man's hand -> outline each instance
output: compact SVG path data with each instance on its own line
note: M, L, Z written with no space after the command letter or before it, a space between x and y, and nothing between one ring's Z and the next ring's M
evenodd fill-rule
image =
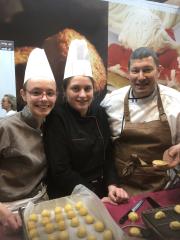
M169 168L173 168L177 166L179 163L180 165L180 144L176 144L178 145L175 145L166 150L163 155L163 160L167 161L168 162L168 166Z
M8 231L9 233L9 231L13 232L14 231L18 231L22 225L22 222L20 216L17 214L12 213L7 207L7 206L1 203L0 204L0 221L3 227L6 232Z

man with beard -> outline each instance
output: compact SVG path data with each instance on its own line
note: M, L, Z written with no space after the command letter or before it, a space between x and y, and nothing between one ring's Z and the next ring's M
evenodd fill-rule
M159 71L159 62L156 53L152 50L146 47L142 47L135 50L132 54L129 61L129 77L130 85L114 91L106 96L101 105L105 108L108 115L114 143L114 154L115 162L119 177L121 186L130 194L134 195L141 192L161 190L167 186L171 178L173 170L171 168L177 167L180 161L175 160L177 164L172 164L173 159L165 157L167 168L161 168L153 166L153 160L162 159L165 151L180 142L180 92L171 88L162 85L157 83Z

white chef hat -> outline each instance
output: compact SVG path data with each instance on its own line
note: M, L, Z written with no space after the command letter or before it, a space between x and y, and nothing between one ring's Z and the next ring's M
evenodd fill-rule
M38 80L36 79L43 80L50 80L55 81L55 79L50 66L44 50L45 49L36 48L31 51L31 52L28 59L25 71L24 82L24 84L27 80L31 79Z
M77 39L73 40L72 40L70 44L66 62L64 74L64 79L75 76L82 76L93 77L89 54L87 43L84 39L79 40Z

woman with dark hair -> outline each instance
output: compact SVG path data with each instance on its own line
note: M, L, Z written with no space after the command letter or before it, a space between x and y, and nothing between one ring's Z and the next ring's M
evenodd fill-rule
M97 194L100 198L104 197L108 194L110 201L117 203L129 197L123 189L116 187L116 178L114 166L112 160L109 126L105 112L101 106L93 106L94 84L91 67L89 59L88 50L85 40L75 40L71 42L68 54L64 76L64 103L55 107L51 115L47 118L45 128L45 149L49 163L48 184L48 189L49 197L52 198L63 196L70 195L74 187L79 184L83 184Z

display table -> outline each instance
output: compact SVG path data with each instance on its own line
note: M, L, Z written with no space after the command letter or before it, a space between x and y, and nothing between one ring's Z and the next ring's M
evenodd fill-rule
M145 200L143 204L141 206L137 211L137 212L140 217L138 221L134 224L133 224L128 220L123 223L125 224L119 224L119 219L129 210L140 200L148 196L149 196L153 199L163 207L164 207L179 203L180 205L180 188L175 188L177 189L166 190L158 192L154 192L146 193L131 197L129 201L126 203L121 204L117 206L109 203L105 203L106 207L114 220L118 223L118 225L124 229L124 231L128 232L128 226L133 225L144 227L144 225L143 221L141 217L141 212L148 209L152 209L152 206Z
M180 188L176 188L176 189L160 191L161 192L146 193L131 197L129 201L126 203L121 204L116 206L109 203L106 203L105 205L114 220L118 223L119 219L141 199L147 196L151 197L163 207L168 206L174 204L180 203ZM2 228L0 225L0 240L23 240L23 237L22 233L10 235L3 233ZM152 207L146 200L143 204L137 211L140 214L144 210L152 208ZM130 224L131 223L127 220L123 225L118 224L121 227L126 231L126 226ZM141 218L135 223L138 225L143 226L143 222Z

